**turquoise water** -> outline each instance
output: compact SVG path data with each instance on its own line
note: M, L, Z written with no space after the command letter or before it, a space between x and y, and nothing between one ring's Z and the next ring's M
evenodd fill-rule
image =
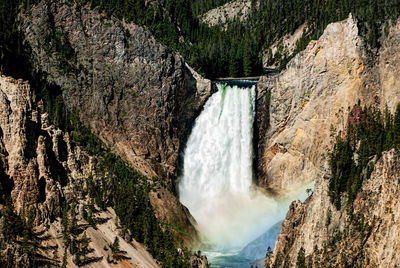
M278 236L281 222L278 222L259 237L251 242L238 252L225 253L217 252L204 252L208 257L209 263L211 268L234 268L249 267L258 265L258 267L263 267L263 259L269 246L272 250L273 248ZM261 265L259 264L261 259Z

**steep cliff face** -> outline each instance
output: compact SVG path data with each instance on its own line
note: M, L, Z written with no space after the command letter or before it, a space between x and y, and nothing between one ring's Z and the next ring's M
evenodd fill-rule
M60 265L64 262L69 268L85 264L89 267L111 267L113 262L130 267L159 267L160 263L148 252L149 248L136 241L132 232L122 222L112 207L100 208L95 200L102 197L93 192L94 185L101 186L98 190L104 187L115 187L109 182L118 180L112 170L104 170L105 156L89 154L74 142L70 135L52 125L48 114L28 82L4 76L0 76L0 251L0 263L6 255L10 266L29 267L39 264ZM151 205L155 208L153 212L161 225L165 222L171 225L173 234L180 246L192 247L197 241L196 223L190 214L166 188L153 180L153 190L148 193L148 203L139 204L145 210ZM21 226L16 222L6 222L11 219L7 214L8 198L12 200L12 207L24 223L26 217L32 219L31 234L21 233ZM195 267L203 265L207 268L207 259L191 255L191 261ZM115 239L119 239L119 249L112 248ZM147 183L138 180L137 184ZM119 204L127 201L120 199ZM134 206L138 204L132 203L128 206ZM107 204L111 200L104 200ZM140 232L149 231L144 229Z
M128 24L116 19L111 19L87 6L81 6L64 1L49 2L42 1L20 16L21 28L32 51L31 59L36 69L44 74L48 80L60 86L63 90L64 101L69 109L77 109L83 122L89 124L96 135L112 147L115 152L147 176L160 176L169 184L176 177L180 150L189 133L191 125L212 90L210 81L203 79L186 65L182 57L166 50L162 45L158 44L147 30L132 24Z
M380 108L383 109L386 104L391 112L393 113L399 101L400 95L400 82L398 78L398 74L400 73L400 56L398 52L400 49L400 21L391 26L387 33L385 33L381 39L382 46L378 52L378 62L376 67L377 71L376 71L378 79L377 80L378 87L377 88L380 92L379 98L380 102Z
M266 267L293 267L300 264L317 267L390 267L399 262L398 255L398 230L399 226L398 197L399 155L397 150L386 151L376 164L370 178L365 181L352 206L352 213L344 206L339 210L332 204L328 194L328 185L331 174L328 165L328 153L332 147L333 136L345 130L348 116L351 107L360 100L362 105L371 105L382 110L386 107L393 113L400 97L397 79L399 72L399 32L400 22L395 23L381 39L382 46L375 53L375 57L371 57L362 39L358 36L356 23L351 17L345 21L330 24L319 40L312 43L289 63L288 69L276 76L262 78L259 87L259 100L270 94L270 117L264 115L265 120L258 121L258 128L270 119L270 128L265 134L261 133L259 147L260 161L258 165L259 183L277 194L283 194L292 188L291 184L314 181L315 187L313 194L304 202L293 202L282 225L272 256L267 258ZM258 113L266 109L261 100ZM347 196L343 194L343 204L347 200Z
M347 117L351 107L360 100L362 105L372 105L383 108L386 104L392 112L399 98L396 75L398 67L398 57L389 55L397 55L398 43L398 24L393 27L380 50L378 59L374 61L367 57L364 43L358 34L357 22L351 16L346 20L328 25L324 33L319 40L310 42L305 51L300 53L288 64L287 69L278 75L262 77L258 85L258 99L257 110L259 135L257 172L259 184L279 194L284 194L289 190L296 187L300 184L315 181L326 172L326 152L331 143L331 133L336 133L344 129L345 125L343 118ZM262 131L268 123L268 131ZM269 102L264 100L266 96L270 98ZM269 116L265 113L269 110Z
M350 215L345 207L338 211L330 202L327 191L327 181L322 178L317 181L317 186L312 196L303 204L299 201L292 204L286 218L281 227L281 231L269 264L281 266L287 265L294 266L298 260L299 251L303 248L307 266L326 267L346 267L350 266L363 267L389 267L400 262L398 251L400 244L399 230L400 226L399 193L400 160L398 151L392 150L383 154L382 158L376 164L370 179L366 181L354 202L354 210Z

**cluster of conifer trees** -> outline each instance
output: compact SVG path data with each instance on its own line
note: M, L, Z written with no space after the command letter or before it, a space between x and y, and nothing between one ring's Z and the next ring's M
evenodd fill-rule
M383 113L379 110L369 107L364 107L360 119L348 124L345 135L339 134L336 139L334 146L330 154L330 158L329 162L332 173L329 184L329 193L332 202L339 210L341 206L341 198L343 193L347 193L347 206L351 210L355 197L360 191L362 187L363 181L369 178L373 170L375 162L380 158L383 152L393 148L400 149L400 103L393 116L387 108Z
M152 1L147 7L144 1L118 0L107 1L101 0L91 0L91 5L99 7L111 15L127 19L141 25L148 27L157 38L170 48L179 50L188 62L196 69L209 78L231 76L246 76L260 74L262 70L261 58L263 51L279 38L289 33L293 33L302 23L307 23L308 27L306 32L298 43L294 54L304 49L310 40L318 38L323 32L328 23L345 19L351 12L358 19L361 33L372 49L379 46L379 39L383 26L387 27L387 20L396 19L400 12L400 3L395 0L378 0L374 1L366 0L342 0L338 1L332 0L290 0L282 1L268 0L252 1L252 9L248 20L244 22L233 21L225 31L217 27L209 27L200 22L198 17L202 12L229 1L198 1L176 0ZM286 57L273 59L282 69L293 55L286 55Z
M179 51L184 57L196 70L210 78L232 76L244 76L257 75L262 72L262 54L274 42L286 34L293 33L302 23L307 23L307 30L297 44L294 54L270 59L270 63L274 63L283 69L293 55L304 49L311 39L317 39L329 23L344 19L351 13L358 19L360 32L372 49L379 47L379 37L388 27L390 20L397 19L400 13L400 3L396 0L298 0L277 1L273 0L251 0L252 4L251 12L247 21L241 22L237 20L233 21L225 31L217 26L211 28L200 22L199 17L204 12L230 1L226 0L189 1L185 0L156 0L152 1L136 0L73 0L80 6L87 4L98 8L109 15L124 19L146 27L153 33L158 40L171 49ZM0 0L0 61L15 66L16 55L22 50L22 40L15 21L18 6L29 7L39 0L20 0L14 1Z
M27 215L20 215L16 214L13 204L10 198L6 198L8 199L3 203L2 202L3 207L0 211L0 217L2 220L2 239L0 239L0 250L3 250L7 243L17 243L21 245L21 250L20 254L27 254L28 258L30 258L33 265L37 266L44 263L38 260L39 254L35 254L39 244L37 235L33 231L33 222L34 218L32 213L28 213ZM13 256L9 257L8 254L13 254L13 252L8 252L4 255L0 252L0 267L10 268L14 266L12 259Z

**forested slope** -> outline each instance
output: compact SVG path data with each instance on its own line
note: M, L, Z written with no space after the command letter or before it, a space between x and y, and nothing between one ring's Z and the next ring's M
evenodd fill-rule
M288 1L252 0L252 12L249 20L243 23L234 20L225 32L218 27L209 27L199 22L198 16L199 10L204 11L225 1L208 2L179 0L159 1L153 1L147 6L142 1L137 1L134 9L132 9L132 1L122 0L115 1L91 1L92 5L97 5L108 13L131 20L136 23L148 26L155 36L169 47L173 49L177 49L194 68L209 77L237 76L258 74L262 71L261 60L261 53L278 38L288 33L292 33L306 21L308 25L308 30L298 44L294 54L304 49L311 39L318 39L327 25L332 22L346 19L349 13L353 13L359 22L362 36L364 36L372 48L378 47L381 26L385 24L387 19L394 19L398 17L400 10L399 1L391 0L366 1L362 0L354 1L345 0L341 1L326 0L316 1L304 1L292 0ZM288 55L282 59L276 57L279 62L278 66L283 69L292 56Z
M217 26L211 27L200 22L199 16L208 10L228 2L224 0L215 1L159 0L150 1L116 0L107 1L97 0L83 0L76 2L82 5L89 3L110 15L125 19L139 25L146 26L158 40L171 49L179 51L188 63L198 71L210 78L215 77L253 75L262 73L261 59L263 51L268 49L273 42L288 33L292 33L301 25L307 21L308 30L299 41L295 50L294 54L304 49L311 39L318 39L325 28L329 23L345 19L352 12L358 20L361 34L370 44L371 49L379 47L379 38L382 28L387 29L388 20L397 18L400 12L400 3L395 0L380 0L374 1L358 0L354 1L346 0L336 1L332 0L306 1L294 0L284 1L262 0L252 0L252 9L249 21L242 22L238 20L231 23L225 32ZM15 7L22 3L26 5L32 5L35 1L18 0L12 2L1 0L1 13L2 40L6 43L12 42L9 47L19 44L10 37L10 30L15 32L16 28L8 14L15 14ZM274 59L270 59L270 63L277 61L276 65L283 69L293 55L278 55Z

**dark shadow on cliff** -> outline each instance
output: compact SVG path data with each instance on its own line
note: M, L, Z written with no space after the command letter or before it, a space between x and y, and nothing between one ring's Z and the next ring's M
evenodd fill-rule
M270 126L270 113L269 109L270 105L270 91L265 89L262 93L258 82L256 85L255 118L253 125L253 150L254 154L253 163L253 182L258 186L260 177L265 177L266 175L264 170L262 157L267 143L266 134Z
M6 200L10 197L11 192L14 186L14 183L12 179L5 173L6 167L6 163L4 163L6 159L7 153L8 152L3 149L2 139L3 141L3 133L1 127L0 130L0 204L5 204Z

